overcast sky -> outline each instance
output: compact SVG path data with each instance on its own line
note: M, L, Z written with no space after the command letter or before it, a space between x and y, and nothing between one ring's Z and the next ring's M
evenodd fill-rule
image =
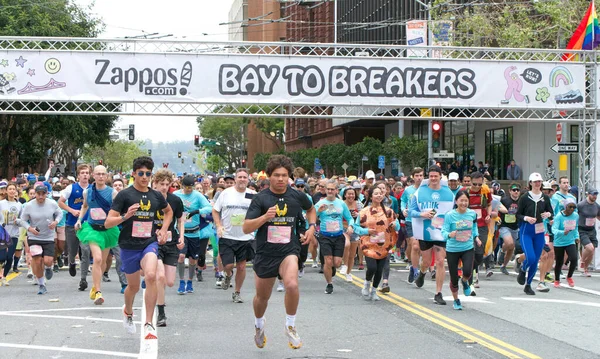
M105 32L99 37L113 38L158 33L162 35L174 35L165 39L205 40L222 41L228 39L228 26L218 24L228 22L228 14L233 0L173 0L169 1L147 0L96 0L91 13L102 18L106 26ZM122 125L136 124L136 138L167 142L181 140L188 140L193 141L193 135L199 133L195 117L139 116L122 116ZM89 0L74 0L81 5L88 6L95 1Z

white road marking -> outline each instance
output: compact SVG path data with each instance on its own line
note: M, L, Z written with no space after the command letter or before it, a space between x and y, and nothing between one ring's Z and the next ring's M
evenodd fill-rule
M119 352L88 349L79 348L61 347L44 346L36 345L22 344L4 343L0 343L0 347L14 348L23 349L29 349L49 351L66 352L82 353L89 354L101 355L123 357L128 357L137 358L139 354L131 353Z
M0 312L0 316L4 316L27 317L39 318L58 319L62 319L81 320L101 322L111 322L122 323L122 320L104 318L92 317L88 316L84 317L73 316L49 315L30 313ZM135 322L139 324L141 322Z
M564 288L589 294L600 296L600 291L597 291L581 287L580 286L570 287L566 284L565 283L561 283L561 288ZM517 274L513 272L509 272L511 276L517 276ZM538 277L534 277L534 281L538 281L539 283L539 279ZM581 277L582 281L585 278ZM550 273L553 274L553 272ZM575 273L574 276L575 278Z
M472 296L466 297L463 295L458 295L459 298L462 303L475 303L492 304L496 304L486 298L478 296ZM454 300L452 296L445 296L442 298L446 301L453 302Z
M572 304L586 306L596 307L600 308L600 303L592 302L587 302L568 300L551 299L537 298L529 298L507 297L501 297L501 299L512 301L519 301L540 302L551 303Z
M88 307L66 308L45 309L37 310L33 310L11 311L0 311L0 315L2 313L30 313L53 312L67 311L84 310L122 310L122 307L110 307L96 306L94 307ZM140 307L134 307L133 310L140 310Z

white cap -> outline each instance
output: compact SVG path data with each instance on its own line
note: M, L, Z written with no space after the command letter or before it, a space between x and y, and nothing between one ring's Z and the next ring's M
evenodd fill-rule
M53 176L52 181L53 184L58 182L59 180L59 178L58 177L54 177Z
M457 181L459 180L459 176L458 173L454 172L450 172L448 176L448 180L457 180Z
M68 176L67 179L72 182L75 182L75 178L72 176Z
M375 175L373 171L372 170L368 170L370 171L367 171L365 175L365 179L375 179Z
M529 181L543 181L543 179L541 175L539 173L535 172L533 173L531 173L529 177Z

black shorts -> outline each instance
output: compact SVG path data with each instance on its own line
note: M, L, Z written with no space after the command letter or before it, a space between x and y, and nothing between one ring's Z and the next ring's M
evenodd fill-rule
M199 258L200 254L200 238L189 237L185 236L184 239L184 247L179 252L180 254L184 254L186 258L190 258L196 260Z
M522 249L521 243L520 242L520 238L516 238L515 240L514 238L514 243L515 247L514 254L517 255L522 254L524 253Z
M429 241L419 240L419 246L421 251L425 251L430 249L434 247L435 246L446 248L446 242L444 241Z
M162 261L164 265L177 266L178 259L179 255L179 251L176 245L171 244L167 245L163 245L159 246L158 255L158 259Z
M327 237L322 235L318 235L318 240L320 247L320 253L324 256L343 257L344 250L345 244L345 239L344 235L339 236L335 237Z
M32 257L44 256L45 257L54 257L55 255L55 245L54 241L49 241L29 240L28 238L27 242L30 248L30 251L32 246L40 246L42 250L41 254L34 255L32 253Z
M219 238L219 253L223 266L235 263L239 263L245 261L252 261L254 257L255 252L254 247L254 241L243 241L235 240L224 238Z
M580 242L582 246L585 246L591 243L596 248L598 247L598 243L596 231L595 229L589 230L584 230L586 229L579 228L579 230Z
M279 269L282 262L289 256L293 255L299 257L299 253L291 253L284 256L279 256L275 257L267 256L256 254L253 261L253 269L256 275L260 278L266 279L271 278L276 278L279 274Z

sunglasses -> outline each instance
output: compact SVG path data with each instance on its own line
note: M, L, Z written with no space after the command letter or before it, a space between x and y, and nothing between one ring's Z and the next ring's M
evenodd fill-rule
M180 189L180 186L174 185L176 186L171 186L171 188L178 189Z
M513 188L515 189L511 189L511 192L519 192L520 190L521 189Z
M138 171L137 174L138 177L143 177L145 175L146 177L150 177L152 176L152 172L150 171Z
M483 185L482 183L471 183L471 186L479 187Z
M297 188L304 188L304 185L296 185Z
M590 192L589 194L594 196L598 195L598 192Z

